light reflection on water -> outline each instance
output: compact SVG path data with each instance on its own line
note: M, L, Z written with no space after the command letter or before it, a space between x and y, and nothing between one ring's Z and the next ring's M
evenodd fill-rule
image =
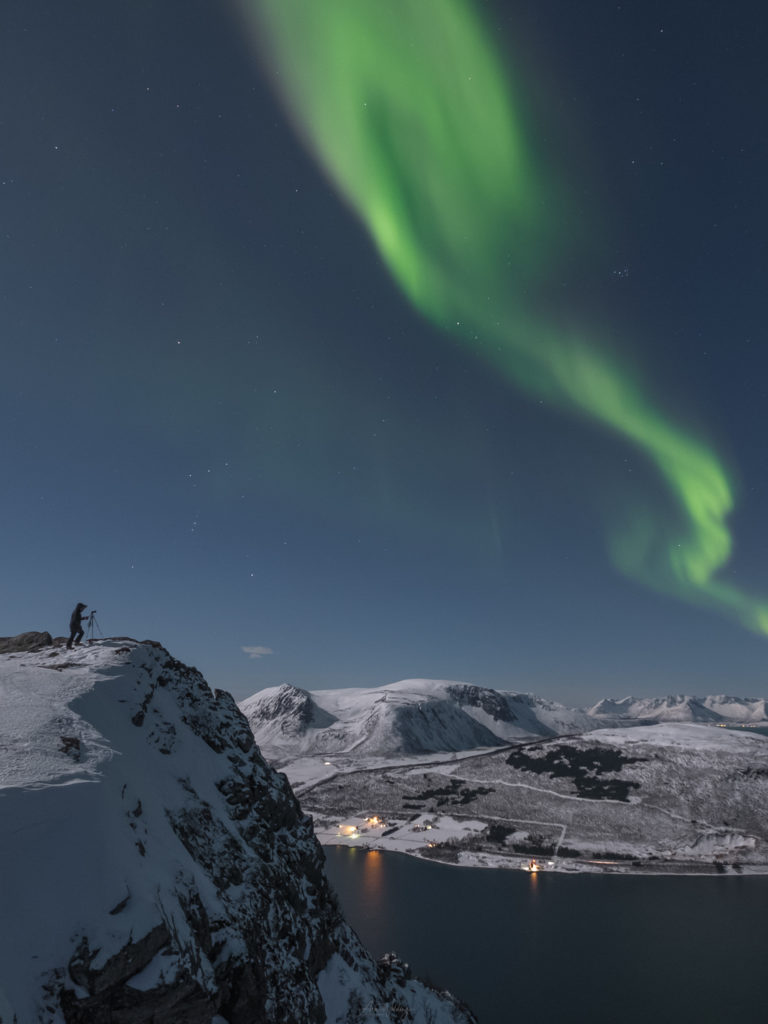
M326 847L328 875L339 896L344 914L374 956L393 949L419 974L465 998L483 1024L508 1024L512 1019L538 1024L567 1019L574 1024L706 1024L766 1024L762 982L768 943L765 925L768 914L768 878L574 875L450 867L402 855Z
M382 856L378 851L364 851L363 855L363 889L366 905L370 914L380 915L384 907L384 888Z
M386 929L392 925L391 908L385 894L385 884L382 855L379 851L367 850L352 846L346 848L350 862L354 867L359 878L359 890L356 896L356 920L373 925L375 923ZM352 926L359 930L354 922ZM326 856L330 852L326 848Z

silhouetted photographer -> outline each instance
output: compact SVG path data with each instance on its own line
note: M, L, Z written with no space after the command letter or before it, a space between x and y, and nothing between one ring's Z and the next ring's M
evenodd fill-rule
M84 635L83 620L83 612L87 605L83 603L78 603L73 612L70 619L70 635L66 648L71 649L73 645L79 646Z

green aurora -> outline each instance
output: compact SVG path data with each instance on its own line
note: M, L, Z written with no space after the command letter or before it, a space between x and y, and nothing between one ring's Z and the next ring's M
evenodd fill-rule
M612 530L608 546L615 565L626 574L659 591L725 611L751 630L768 634L768 604L715 577L730 558L733 541L726 521L734 505L733 486L721 461L709 445L664 413L632 372L595 340L546 323L529 296L542 290L545 263L553 249L555 234L570 225L560 191L536 163L525 138L522 113L513 100L516 91L469 0L238 0L251 36L298 131L343 197L363 221L382 258L408 299L435 324L453 334L513 383L533 395L590 418L628 440L648 457L667 485L677 513L634 506L630 519Z

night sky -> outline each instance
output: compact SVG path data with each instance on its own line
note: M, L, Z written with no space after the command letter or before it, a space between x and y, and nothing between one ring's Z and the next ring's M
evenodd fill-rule
M658 469L634 441L518 382L480 349L501 348L480 326L449 331L418 308L389 270L363 223L297 133L277 96L241 10L220 1L4 0L0 14L0 280L3 580L0 634L43 628L62 635L76 601L96 608L104 634L156 639L238 698L284 681L308 688L378 685L411 676L457 679L582 704L607 696L679 693L765 695L768 636L727 609L624 574L610 554L615 519L642 506L673 522L676 503ZM766 297L768 14L756 2L473 0L495 58L504 67L534 161L535 198L521 200L519 219L546 208L547 232L516 235L497 289L532 322L598 342L666 416L711 451L733 487L732 553L715 578L763 606L768 600L768 521ZM433 46L444 47L436 17Z

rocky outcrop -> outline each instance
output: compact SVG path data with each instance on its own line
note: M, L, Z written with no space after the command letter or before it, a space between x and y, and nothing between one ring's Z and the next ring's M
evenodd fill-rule
M494 690L466 684L457 684L448 688L447 693L460 706L468 706L481 709L492 718L494 722L499 721L511 723L515 721L516 717L511 710L505 696Z
M37 651L54 643L51 634L47 632L40 632L30 631L11 637L0 638L0 654L5 654L17 652L28 652Z

